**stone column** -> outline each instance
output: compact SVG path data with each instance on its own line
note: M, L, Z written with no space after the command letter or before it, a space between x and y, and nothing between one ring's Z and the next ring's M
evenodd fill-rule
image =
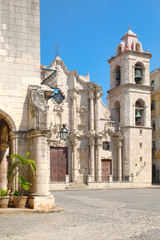
M48 149L47 137L48 131L43 130L45 131L31 131L28 135L28 136L30 143L29 147L30 147L29 151L30 151L32 158L35 162L36 166L36 176L37 177L33 178L33 183L32 194L29 199L28 203L31 208L38 209L46 209L53 208L55 205L53 196L49 194L49 178L50 174L49 169L48 163L49 165L48 154Z
M102 170L101 167L102 169L101 162L101 150L102 144L101 139L98 139L97 142L97 180L98 182L102 181Z
M73 182L77 182L78 169L78 165L77 152L77 141L75 138L72 142L73 152L73 169L72 167L73 171L72 169Z
M120 142L119 141L117 145L117 149L118 163L118 181L122 181L122 152L121 147L122 149L122 143Z
M100 130L100 102L101 94L102 93L98 92L96 94L96 110L95 114L96 126L96 133L98 134Z
M34 180L33 187L34 191L34 195L48 195L49 193L49 173L48 160L47 141L47 137L45 132L35 131L30 135L30 138L32 138L32 144L34 144L33 149L30 150L30 152L32 156L34 159L36 166L36 177Z
M90 97L90 130L93 131L94 129L94 106L93 102L94 96L93 92L90 92L89 99Z
M90 173L92 181L95 181L95 168L94 153L94 138L90 138L89 145L90 143Z
M17 148L18 144L17 143L18 137L15 133L11 132L10 134L9 132L10 147L9 151L9 155L16 154L17 152ZM18 170L17 168L14 172L14 176L11 184L9 187L9 189L12 191L10 192L18 191L18 178L17 180L18 174Z
M72 92L71 96L72 100L72 130L75 131L76 131L77 127L77 110L76 107L77 109L77 105L76 98L77 100L76 92Z

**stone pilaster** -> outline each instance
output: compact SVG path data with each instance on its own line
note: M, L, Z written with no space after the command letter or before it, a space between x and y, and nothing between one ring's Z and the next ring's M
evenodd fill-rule
M94 99L94 96L93 91L89 93L90 105L90 131L93 132L94 130L94 101L93 103Z
M118 181L122 181L122 143L121 142L117 142L117 153L118 167Z
M73 155L73 163L72 167L73 165L72 170L72 175L73 177L72 178L73 182L77 182L78 169L78 165L77 152L77 140L75 139L73 140L72 141Z
M94 144L95 146L94 138L90 138L89 142L90 148L90 173L92 181L95 181L95 167L94 152Z
M96 94L96 105L95 120L95 126L96 124L95 128L97 135L99 133L100 129L100 102L101 94L102 93L98 92Z
M77 96L75 91L71 93L72 103L72 131L75 132L77 128Z
M101 163L102 165L101 160L101 154L102 142L101 138L99 139L98 137L97 142L97 165L96 163L97 169L97 180L98 182L102 181L102 168Z

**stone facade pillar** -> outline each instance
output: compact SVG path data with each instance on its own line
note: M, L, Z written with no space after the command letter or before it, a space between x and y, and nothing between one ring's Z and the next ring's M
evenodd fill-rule
M9 132L9 141L10 141L9 143L10 147L9 151L9 155L16 154L17 152L17 148L18 144L17 143L18 137L15 133L11 132L10 134ZM17 180L18 175L18 171L15 170L14 172L14 176L11 184L9 187L9 189L12 191L10 192L18 191L18 178Z
M34 195L44 195L44 196L49 194L49 171L48 160L47 141L47 137L46 135L47 133L39 131L34 131L33 133L32 131L29 137L31 141L29 142L33 144L32 147L34 148L29 149L30 153L30 154L35 162L36 166L36 177L34 180L33 187Z
M94 153L94 144L95 146L94 142L94 138L90 138L89 144L90 146L90 173L92 181L95 181L95 168Z
M73 163L72 174L73 178L72 176L73 182L77 182L78 169L78 165L77 152L77 141L75 138L72 142L73 152Z
M28 204L31 208L38 209L46 209L53 208L55 205L53 196L49 194L49 178L50 174L49 169L50 169L49 165L48 156L48 149L47 137L48 131L43 130L45 131L32 131L28 134L29 142L29 148L30 154L36 165L36 176L34 179L32 176L33 182L32 193L29 199Z
M122 181L122 143L120 142L119 141L117 145L117 149L118 163L118 181Z
M95 120L96 124L96 128L95 126L96 130L97 135L98 134L100 130L100 102L101 94L102 93L98 92L96 94L96 107L95 118L96 122Z
M76 92L72 92L71 96L72 100L72 130L75 131L77 130L77 97Z
M89 99L90 97L90 130L93 131L94 129L94 103L93 102L94 96L93 92L90 92Z
M102 181L102 168L101 163L102 165L101 160L101 150L102 144L101 139L98 139L97 142L97 180L98 182Z

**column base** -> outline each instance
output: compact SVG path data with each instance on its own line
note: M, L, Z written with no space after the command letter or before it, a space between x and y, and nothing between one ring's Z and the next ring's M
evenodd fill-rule
M122 181L122 177L120 176L118 176L118 181L121 182Z
M27 203L28 207L34 209L51 209L55 208L55 199L53 195L48 195L50 196L29 196Z

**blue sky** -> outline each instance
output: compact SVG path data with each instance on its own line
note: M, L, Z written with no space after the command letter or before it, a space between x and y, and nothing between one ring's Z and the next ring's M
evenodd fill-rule
M160 4L160 0L137 0L131 1L125 0L121 1L115 0L47 0L40 0L41 33L41 64L48 66L55 56L56 51L54 46L56 42L60 45L59 50L59 54L69 71L76 69L80 75L85 75L89 72L91 81L94 81L102 86L104 95L103 100L106 104L106 91L109 90L109 65L107 61L112 55L115 55L116 48L120 41L120 39L128 30L128 24L131 24L131 30L137 34L145 52L146 52L147 48L152 55L150 70L152 71L160 66L160 32L159 28L160 22L160 13L159 15Z

